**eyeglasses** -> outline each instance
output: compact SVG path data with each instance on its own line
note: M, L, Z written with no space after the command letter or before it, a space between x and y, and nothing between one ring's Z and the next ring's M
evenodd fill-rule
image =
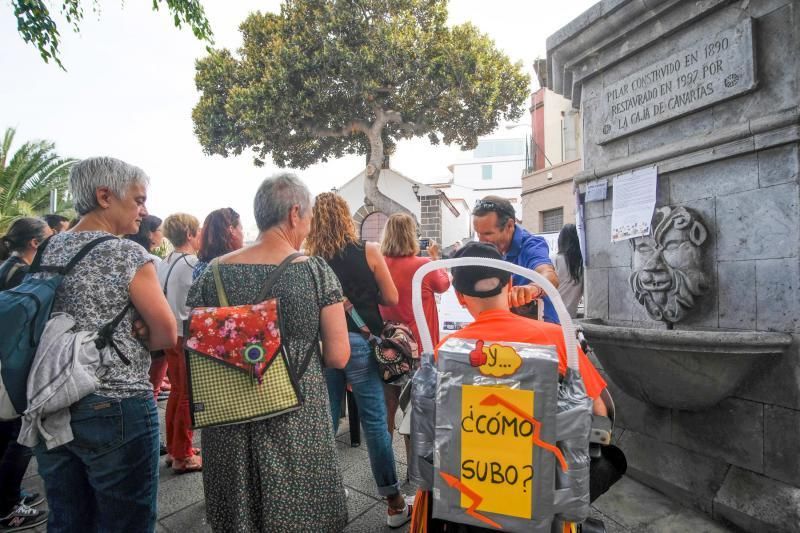
M478 200L475 205L473 211L473 215L477 215L479 211L487 211L505 215L515 219L516 218L516 214L513 210L509 211L508 207L491 201L484 201Z

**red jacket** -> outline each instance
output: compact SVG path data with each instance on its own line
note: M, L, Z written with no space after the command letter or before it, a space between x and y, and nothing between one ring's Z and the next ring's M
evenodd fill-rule
M426 257L407 256L403 257L384 257L399 295L399 305L389 307L380 305L379 309L384 320L393 320L409 324L421 351L422 348L418 329L413 316L412 301L412 278L417 269L431 260ZM434 293L444 293L450 286L450 280L444 268L428 273L423 280L422 287L422 300L426 318L434 347L439 343L439 324L437 308Z

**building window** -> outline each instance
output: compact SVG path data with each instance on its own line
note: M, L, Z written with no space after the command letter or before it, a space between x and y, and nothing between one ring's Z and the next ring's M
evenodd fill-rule
M541 212L541 229L542 233L559 232L563 225L563 208L558 208Z
M482 171L482 179L485 180L491 180L492 178L492 165L482 165L481 169Z
M388 218L383 212L373 212L364 219L361 225L361 240L368 242L380 242L382 232Z

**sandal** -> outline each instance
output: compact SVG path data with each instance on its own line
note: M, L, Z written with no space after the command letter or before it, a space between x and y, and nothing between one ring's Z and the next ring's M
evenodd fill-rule
M173 456L168 454L165 460L165 463L167 467L172 467L174 460ZM199 448L192 448L193 455L200 455L201 453L201 449Z
M198 456L192 456L185 459L175 459L173 463L172 469L175 474L181 474L202 471L202 459Z

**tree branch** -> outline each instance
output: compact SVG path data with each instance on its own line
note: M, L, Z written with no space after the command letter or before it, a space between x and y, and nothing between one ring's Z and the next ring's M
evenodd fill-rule
M370 128L370 124L361 120L355 120L339 129L327 128L321 128L312 125L307 126L307 130L315 137L346 137L358 132L367 134Z

